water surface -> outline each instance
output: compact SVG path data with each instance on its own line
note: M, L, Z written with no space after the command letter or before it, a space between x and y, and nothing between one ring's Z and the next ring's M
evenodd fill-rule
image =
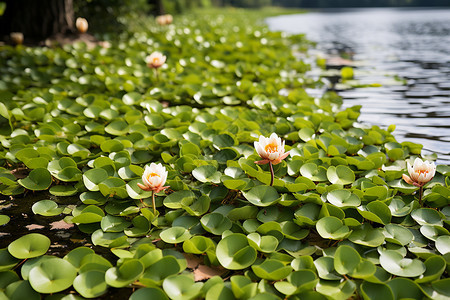
M410 141L422 144L425 153L437 153L439 163L450 164L450 8L435 9L368 8L370 9L348 9L313 12L305 14L280 16L267 19L270 30L284 31L290 33L305 33L308 39L318 42L317 49L329 55L344 55L354 60L357 66L356 79L364 83L386 82L395 74L406 80L406 85L386 85L376 88L360 88L339 92L344 100L344 107L362 105L360 121L365 124L378 125L385 128L391 124L396 124L395 135L398 141Z

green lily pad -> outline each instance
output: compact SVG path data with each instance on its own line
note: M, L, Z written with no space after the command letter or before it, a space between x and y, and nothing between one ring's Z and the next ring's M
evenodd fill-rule
M436 249L443 255L445 255L450 252L450 236L440 236L436 239L435 246L436 244Z
M424 263L425 265L426 271L415 280L415 282L419 283L432 282L438 280L446 269L446 261L440 256L432 256L427 259L426 259Z
M385 239L383 232L380 228L373 228L369 223L365 223L357 228L353 229L353 231L348 238L351 242L362 245L370 247L377 247L383 244Z
M164 206L165 206L172 209L177 209L182 208L181 202L183 201L192 203L196 197L196 196L192 191L188 190L180 190L182 191L177 191L167 196L163 201Z
M248 267L253 264L256 259L257 252L254 248L250 246L246 236L238 233L234 233L227 236L220 241L219 242L216 248L216 254L217 258L221 265L228 269L233 270L237 270L244 269Z
M369 203L365 206L362 206L358 207L358 212L365 218L371 221L383 224L384 225L390 223L392 215L391 214L389 207L384 203L380 201L376 200Z
M62 291L66 289L71 286L73 282L77 275L77 272L74 266L67 261L57 257L45 260L38 265L32 268L29 273L29 278L30 284L33 288L35 290L40 293L54 293Z
M325 256L323 256L318 258L314 261L314 265L317 271L318 275L321 279L330 280L340 280L342 277L335 271L334 266L334 261L333 257Z
M5 215L0 215L0 226L7 224L10 220L10 217Z
M338 184L345 185L353 183L355 180L355 175L353 171L348 167L346 166L341 165L337 166L330 166L327 170L327 177L330 182L334 184Z
M33 213L38 214L44 216L54 216L58 215L63 211L63 207L58 207L57 203L51 200L41 200L32 205L32 209Z
M0 249L0 272L6 271L12 269L19 261L19 259L11 255L7 248L3 248L5 249Z
M266 259L261 264L257 264L250 266L255 274L255 275L263 279L270 280L280 280L286 278L293 270L291 266L286 266L281 262L277 260L271 259Z
M20 259L24 259L36 257L40 256L46 253L49 248L51 243L49 238L41 234L36 233L32 233L21 237L10 243L8 247L8 251L15 257Z
M73 286L77 292L81 295L86 298L96 298L106 293L108 286L105 280L105 273L101 271L97 270L90 270L80 274L75 278L73 282Z
M200 220L202 227L207 231L212 233L216 235L220 235L225 231L231 228L232 226L231 220L223 215L219 213L211 213L203 216Z
M413 239L413 234L406 228L400 225L396 224L387 224L384 229L384 233L386 241L393 243L398 244L402 246L409 244Z
M327 175L327 169L322 166L318 166L314 163L306 163L301 166L300 171L301 175L313 181L323 182L328 180Z
M149 299L160 300L167 300L169 299L165 293L160 289L156 287L152 287L150 288L142 288L138 289L130 296L129 300L145 300Z
M209 182L216 183L214 184L220 183L220 181L221 173L217 171L216 167L215 167L211 165L203 165L205 166L200 166L196 168L192 171L192 175L199 181L204 183Z
M361 201L359 197L355 194L354 194L347 190L342 190L338 189L340 190L334 190L328 193L326 197L329 202L334 205L338 207L356 207L360 205Z
M105 169L101 168L95 168L84 172L83 176L83 180L84 184L88 190L93 191L98 191L100 190L98 184L99 184L108 178L108 173Z
M247 236L249 244L254 248L258 250L259 251L266 253L270 253L275 252L279 243L277 238L271 235L260 236L258 233L254 232L252 233L251 233Z
M161 239L166 243L175 244L183 242L189 239L191 236L189 232L186 228L182 227L169 227L171 228L164 229L160 234Z
M163 289L170 299L178 299L183 300L194 299L199 294L202 287L203 283L199 282L194 282L194 280L191 276L185 275L174 275L165 279L162 285Z
M261 207L269 206L277 202L279 198L279 195L275 188L271 186L260 185L252 188L247 192L243 193L244 197L252 204L258 206L263 206Z
M439 212L433 209L429 208L422 208L412 211L411 216L418 224L423 225L433 225L442 226L443 222L441 216Z
M361 291L364 296L365 299L378 299L395 300L394 295L391 289L388 285L381 283L372 283L366 281L362 283L361 287Z
M387 283L387 284L391 289L393 293L394 297L394 299L422 299L423 295L418 285L411 280L407 278L396 277L388 282Z
M392 250L387 250L382 252L380 256L380 263L383 268L390 273L394 275L405 277L415 277L420 275L424 273L426 269L424 264L420 260L416 259L404 258L399 252Z
M113 267L107 270L105 274L105 279L107 284L113 287L119 288L124 287L138 279L144 271L144 267L140 260L136 259L125 259L121 264L116 267Z
M314 272L310 270L298 270L291 273L287 278L288 281L281 281L275 282L274 287L280 292L286 295L290 295L302 293L303 296L307 291L312 291L317 284L319 280Z
M45 168L37 168L33 170L32 170L29 175L25 178L23 179L19 179L17 182L25 188L31 190L36 191L45 190L49 188L52 182L52 177L49 171Z
M182 269L177 259L174 256L168 255L161 258L157 261L151 264L146 268L144 273L139 279L139 281L147 286L155 285L160 285L164 279L172 275L179 273ZM148 259L145 261L148 263Z
M202 254L209 250L213 250L215 249L215 245L213 241L209 238L202 236L193 236L193 237L183 243L183 251L187 253L200 254Z
M331 239L339 240L347 238L352 232L348 226L344 225L342 221L338 218L333 216L329 216L320 219L316 224L316 228L321 237Z
M32 288L28 280L20 280L12 283L7 286L4 291L4 299L17 300L26 299L33 300L37 300L41 299L41 297L39 293ZM2 296L2 293L0 293L0 296Z

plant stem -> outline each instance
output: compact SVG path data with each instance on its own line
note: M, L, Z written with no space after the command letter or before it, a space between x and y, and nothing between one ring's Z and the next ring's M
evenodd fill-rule
M156 82L159 82L159 73L158 68L155 68L154 71L156 78Z
M274 174L272 162L269 161L269 165L271 174L271 179L270 186L272 186L274 181Z
M422 200L423 190L423 186L420 186L419 191L419 205L422 206Z
M156 210L155 197L155 193L156 192L152 191L152 202L154 215L156 216Z

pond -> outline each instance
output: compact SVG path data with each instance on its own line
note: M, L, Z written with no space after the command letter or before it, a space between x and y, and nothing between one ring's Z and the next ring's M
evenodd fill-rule
M271 30L293 33L305 33L307 37L318 44L314 51L321 51L327 55L343 55L353 60L356 67L354 77L362 83L381 83L383 87L357 88L339 92L343 98L345 107L356 105L362 105L360 121L366 124L377 125L385 128L391 124L396 124L395 135L398 141L411 141L424 145L423 153L434 153L438 155L437 164L450 164L450 8L431 9L377 8L368 9L353 9L327 10L296 15L286 15L270 18L266 20ZM405 81L404 85L382 83L390 81L396 75Z

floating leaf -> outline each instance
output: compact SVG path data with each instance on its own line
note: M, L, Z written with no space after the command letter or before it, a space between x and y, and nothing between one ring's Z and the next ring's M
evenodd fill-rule
M21 179L18 180L18 183L27 189L37 191L41 190L45 190L49 188L52 182L52 177L47 169L43 168L37 168L33 170L32 170L28 176L27 178Z
M263 207L271 205L277 202L279 198L279 195L275 188L271 186L259 185L261 186L256 186L252 188L247 192L243 193L244 197L251 203L254 205L259 206L263 206Z
M383 268L390 273L394 275L405 277L415 277L420 275L425 272L425 266L420 260L416 259L404 258L401 254L396 251L391 250L387 250L382 252L380 256L380 263Z
M257 252L254 248L250 246L246 236L238 233L233 233L220 240L216 248L216 252L217 258L222 266L228 269L233 270L238 270L246 268L253 264L256 259Z
M349 236L352 231L345 225L342 222L339 218L333 216L329 216L320 219L316 224L316 228L318 232L323 238L334 239L338 240L343 239Z
M32 233L21 237L10 243L8 247L8 251L15 257L20 259L24 259L36 257L40 256L46 253L49 248L51 243L49 238L41 234L36 233Z
M57 203L51 200L41 200L32 205L32 209L33 213L45 216L54 216L58 215L63 211L63 207L58 207Z
M77 275L77 272L74 266L67 261L60 258L53 258L51 259L45 260L37 266L33 267L30 271L29 275L29 279L30 283L34 290L38 291L40 293L54 293L62 291L66 289L71 286L73 282Z

